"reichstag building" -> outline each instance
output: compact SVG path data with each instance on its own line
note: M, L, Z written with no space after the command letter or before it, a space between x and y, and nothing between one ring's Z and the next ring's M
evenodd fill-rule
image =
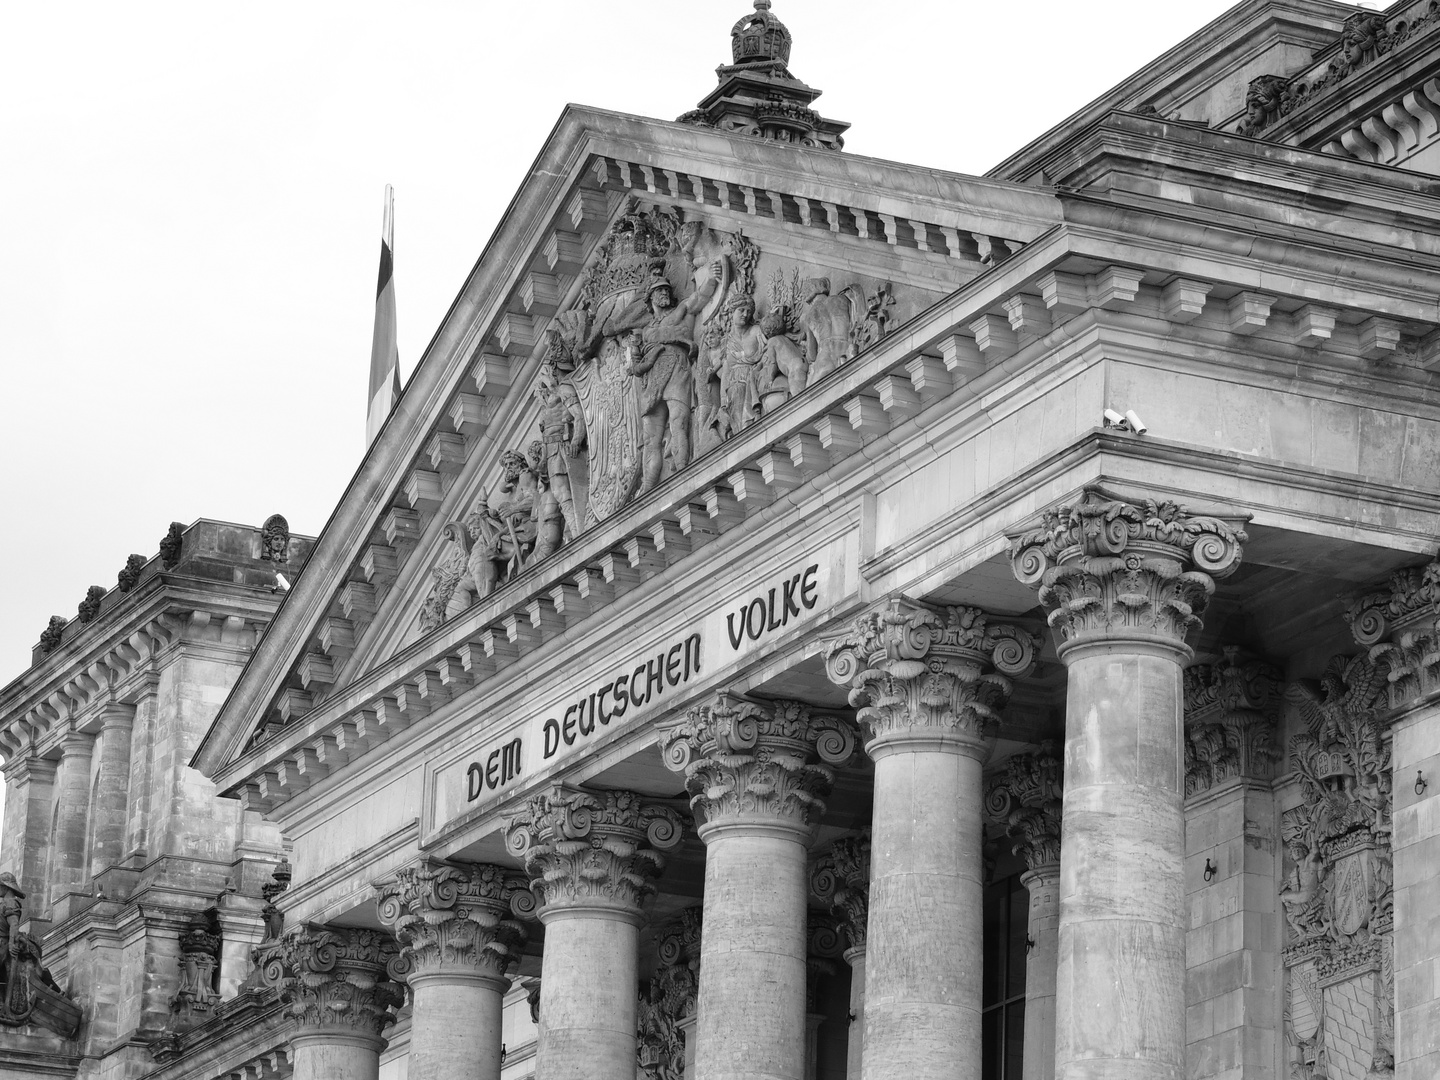
M736 21L716 86L676 121L566 108L321 537L293 536L285 521L179 524L39 637L30 667L0 691L6 802L0 860L0 1075L18 1080L1351 1080L1440 1077L1440 15L1438 0L1365 8L1322 0L1246 0L981 177L855 156L790 64L792 36L765 0Z

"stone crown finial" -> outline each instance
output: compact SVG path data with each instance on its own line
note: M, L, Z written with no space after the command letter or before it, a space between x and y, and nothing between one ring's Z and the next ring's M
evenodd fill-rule
M754 6L755 12L742 17L732 28L732 55L734 64L774 61L788 65L793 37L782 22L770 12L771 5L770 0L755 0Z

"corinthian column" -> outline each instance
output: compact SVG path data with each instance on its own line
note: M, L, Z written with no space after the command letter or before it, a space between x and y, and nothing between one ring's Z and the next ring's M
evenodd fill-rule
M387 1044L380 1033L394 1018L393 1010L404 1002L404 987L390 977L400 970L396 946L387 936L370 931L305 925L256 953L266 982L278 987L288 1015L298 1023L291 1040L294 1080L378 1080L380 1054Z
M721 694L713 705L691 709L683 718L661 726L660 744L667 767L685 773L692 806L702 819L697 832L707 847L697 1029L697 1080L802 1080L805 1070L807 917L806 851L811 832L834 780L830 765L849 760L855 742L845 721L812 714L807 706L790 701L760 706Z
M1068 674L1056 1014L1056 1080L1177 1080L1184 1075L1185 1019L1185 938L1182 719L1182 665L1192 656L1184 635L1199 623L1217 578L1237 568L1245 535L1235 523L1190 514L1174 503L1128 503L1088 489L1078 505L1047 514L1042 528L1015 539L1011 556L1019 580L1037 587Z
M864 1021L865 958L867 937L871 851L870 831L866 829L856 836L843 837L811 863L811 889L816 898L830 907L831 912L839 921L847 946L842 956L852 969L850 994L846 1076L852 1080L859 1080L862 1074Z
M405 868L377 886L380 918L394 929L409 970L408 981L412 994L412 1021L408 1073L410 1080L498 1080L501 1070L501 1020L504 995L511 985L505 973L518 959L518 951L526 936L522 925L510 917L513 908L528 915L535 908L526 878L499 866L430 864Z
M1048 743L1037 753L1018 754L1008 759L986 788L985 807L989 816L1003 825L1014 846L1013 851L1023 857L1028 869L1021 879L1029 894L1027 929L1026 1001L1024 1017L1023 1080L1052 1080L1055 1074L1055 1007L1058 945L1062 764Z
M637 1059L638 929L643 921L642 904L655 889L649 879L659 875L665 864L659 849L677 846L682 836L682 820L672 809L647 805L632 792L588 793L558 786L528 801L525 813L509 822L506 839L511 852L523 858L545 929L536 1074L546 1080L635 1080Z
M1037 640L1027 632L995 622L976 608L935 609L897 598L857 619L850 633L827 645L827 670L832 680L851 688L850 699L872 736L864 748L875 763L869 923L865 976L864 1078L875 1080L978 1080L981 1068L982 945L981 764L987 752L984 736L1012 688L1006 676L1024 673L1032 666Z

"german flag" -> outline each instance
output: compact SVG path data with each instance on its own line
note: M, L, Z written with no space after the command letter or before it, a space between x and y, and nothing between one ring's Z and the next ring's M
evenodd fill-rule
M369 400L367 416L367 446L372 443L391 412L401 392L399 375L395 293L393 281L393 186L387 185L385 191L385 203L369 385Z

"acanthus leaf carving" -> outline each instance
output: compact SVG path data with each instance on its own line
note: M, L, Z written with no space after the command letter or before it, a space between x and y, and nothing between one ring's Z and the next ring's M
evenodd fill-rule
M395 942L386 935L359 929L303 925L256 951L264 983L277 989L289 1015L297 1021L298 1033L339 1029L378 1039L405 998L404 986L399 980L406 970Z
M1277 724L1281 675L1274 666L1244 654L1238 647L1227 646L1219 663L1190 665L1184 672L1186 797L1192 796L1235 777L1269 780L1281 755L1272 743Z
M411 979L445 972L480 973L502 981L519 958L519 951L528 936L523 925L511 916L518 904L519 911L528 914L533 906L527 878L509 869L495 865L430 863L401 868L389 879L376 884L380 919L392 928L407 960Z
M1368 649L1371 660L1384 663L1388 672L1388 700L1391 708L1397 709L1416 702L1440 687L1440 559L1421 566L1396 570L1384 588L1353 600L1343 614L1357 643Z
M829 907L831 913L840 921L850 948L863 951L867 943L871 846L870 831L866 829L854 836L842 837L812 861L810 867L810 889L815 898Z
M700 904L681 910L679 915L658 931L657 965L646 992L641 994L638 1012L637 1055L640 1075L658 1080L679 1080L684 1071L684 1045L681 1029L682 1022L695 1014L698 997L701 937L703 909Z
M1060 858L1060 834L1062 811L1063 765L1054 744L1046 742L1035 752L1016 754L1007 759L991 778L985 789L984 806L986 814L1005 829L1012 843L1012 851L1022 856L1029 870L1058 866Z
M762 821L807 833L818 818L835 776L830 766L849 762L855 749L854 731L848 720L815 712L807 705L794 701L750 702L721 692L713 703L692 708L682 717L659 724L659 744L666 767L684 774L692 806L704 821L699 827L702 838L712 829L737 822Z

